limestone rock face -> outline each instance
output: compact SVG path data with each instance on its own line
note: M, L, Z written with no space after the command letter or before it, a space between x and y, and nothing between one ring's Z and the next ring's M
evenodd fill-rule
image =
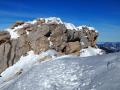
M44 23L47 21L44 19L39 19L31 23L26 22L16 22L12 27L11 31L1 31L0 34L0 73L8 67L12 65L17 62L20 58L22 56L26 55L27 52L31 50L32 50L37 54L45 51L50 49L54 49L55 50L62 55L69 54L75 55L79 55L80 54L80 50L89 46L94 47L96 47L96 40L98 36L98 33L94 30L89 30L89 28L85 27L84 27L80 30L75 30L67 29L65 25L62 23L57 23L57 22L53 20L51 24L50 21L52 20L48 20L49 23ZM10 32L15 33L19 35L19 37L17 38L11 38L11 36L9 32ZM15 29L15 27L17 27L20 26L20 28Z

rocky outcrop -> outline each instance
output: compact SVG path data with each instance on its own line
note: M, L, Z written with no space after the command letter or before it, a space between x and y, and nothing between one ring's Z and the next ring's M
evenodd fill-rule
M0 32L0 72L1 72L18 61L21 56L26 54L28 51L32 50L37 54L45 51L50 49L54 49L55 50L59 53L63 55L66 54L79 55L81 49L86 48L89 46L96 47L96 40L98 36L98 33L94 30L89 30L89 28L85 26L80 30L73 30L66 28L65 24L63 23L57 23L53 21L51 24L49 19L47 22L50 22L48 23L46 23L45 19L39 19L31 23L26 22L18 22L12 26L12 29L8 31L4 31ZM11 32L14 33L15 33L20 37L12 38L11 37ZM15 28L19 26L21 27L17 28Z
M10 35L7 31L4 31L0 32L0 71L2 71L6 68L8 67L8 57L10 49Z
M13 29L18 26L24 24L24 22L22 21L16 21L16 23L12 25L11 29Z

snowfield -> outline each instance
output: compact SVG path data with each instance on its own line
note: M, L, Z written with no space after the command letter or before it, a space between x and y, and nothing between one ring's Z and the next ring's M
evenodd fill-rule
M59 58L68 57L72 55L64 55L60 57L59 56L59 55L56 51L52 50L47 50L49 51L43 52L38 55L35 54L34 51L32 51L26 52L28 53L24 56L21 56L21 57L14 65L9 67L4 71L0 74L2 80L0 82L1 83L7 82L11 80L12 79L13 79L18 76L22 73L26 72L27 71L35 65L35 64L40 63L47 60L52 60L56 58ZM80 57L85 57L98 55L102 55L103 53L101 49L97 48L87 47L89 48L83 49L80 51Z
M120 53L116 53L112 54L97 56L85 57L69 56L64 56L56 58L50 61L45 62L34 65L30 70L25 73L22 74L18 77L13 80L6 83L7 84L1 85L1 86L0 90L120 90Z

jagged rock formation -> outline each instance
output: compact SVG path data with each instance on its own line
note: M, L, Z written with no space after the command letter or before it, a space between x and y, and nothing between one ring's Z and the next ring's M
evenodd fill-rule
M62 22L59 18L53 18L45 19L41 18L43 19L38 19L31 22L16 22L11 28L4 31L0 32L0 72L1 72L18 61L21 56L26 54L28 51L32 50L37 54L45 51L49 49L53 49L57 51L60 55L69 54L79 55L81 49L86 48L89 46L94 47L96 47L96 40L98 36L98 32L96 32L92 27L92 29L86 26L82 26L77 28L71 28L67 26L72 26L68 23L66 24Z

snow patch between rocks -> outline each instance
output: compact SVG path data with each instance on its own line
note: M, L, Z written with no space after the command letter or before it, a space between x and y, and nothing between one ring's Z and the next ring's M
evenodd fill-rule
M48 17L50 18L45 18L45 23L49 24L54 23L59 24L63 24L62 20L60 18L56 17Z
M80 57L85 57L98 55L102 55L104 53L101 49L97 48L94 48L89 46L88 48L80 50Z
M11 37L11 39L16 39L20 36L16 33L18 32L14 29L6 29L6 31L8 31L10 33Z

